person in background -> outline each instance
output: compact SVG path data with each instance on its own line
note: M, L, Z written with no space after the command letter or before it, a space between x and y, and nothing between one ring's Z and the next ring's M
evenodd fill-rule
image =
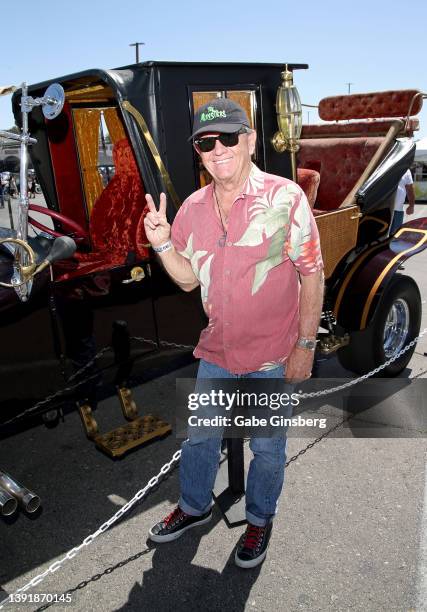
M29 193L29 197L35 198L36 188L36 183L35 178L32 178L30 182Z
M394 235L396 231L400 228L403 222L404 214L404 205L407 198L408 202L408 207L406 211L408 215L414 214L415 194L412 176L409 168L403 175L398 184L394 202L394 211L393 218L390 230L390 236Z
M9 192L11 197L16 197L17 195L17 187L15 178L12 173L11 178L9 184Z
M0 208L4 208L4 199L7 182L4 175L0 173Z

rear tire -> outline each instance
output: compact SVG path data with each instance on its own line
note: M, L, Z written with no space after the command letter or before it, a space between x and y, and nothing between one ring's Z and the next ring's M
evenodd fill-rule
M421 322L421 297L417 284L409 277L402 275L395 275L382 297L372 321L365 330L357 331L350 334L350 344L337 352L338 359L343 367L358 374L365 374L381 365L395 355L418 335ZM415 350L415 346L404 353L401 357L375 375L379 377L391 377L396 376L403 371L411 359Z

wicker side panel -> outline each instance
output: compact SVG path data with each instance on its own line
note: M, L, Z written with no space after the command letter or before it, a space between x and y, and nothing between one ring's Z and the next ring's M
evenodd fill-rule
M359 206L353 206L326 213L315 215L315 219L319 230L322 255L324 263L324 270L325 278L329 278L342 258L356 245L359 220Z

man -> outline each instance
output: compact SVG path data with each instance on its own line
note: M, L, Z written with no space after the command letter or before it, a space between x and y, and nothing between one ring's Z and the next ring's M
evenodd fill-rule
M287 179L262 172L250 161L255 149L256 136L243 109L231 99L213 99L195 113L192 138L194 147L213 180L210 184L191 195L182 205L173 223L172 232L166 218L166 197L162 193L158 211L150 195L146 196L149 212L144 220L147 237L169 275L186 292L200 285L202 302L210 323L202 332L194 354L200 358L198 380L225 378L283 378L286 369L286 380L301 381L310 377L323 296L323 268L316 225L306 198L298 186ZM286 453L286 431L278 437L252 439L250 447L254 454L249 470L246 493L246 514L248 526L237 547L235 561L239 567L254 567L264 560L283 482ZM156 542L167 542L179 537L187 530L211 519L212 491L220 458L220 438L203 439L191 435L183 444L180 468L181 496L177 507L150 530L149 537Z
M393 218L390 230L390 236L394 235L397 230L399 229L403 222L404 214L404 204L407 198L408 200L408 206L406 212L410 215L414 213L415 194L412 176L409 168L403 175L399 182L396 193L394 203L394 211Z
M0 208L4 208L4 203L6 190L7 184L6 174L1 173L0 176Z
M17 186L15 177L14 177L12 173L9 185L9 192L12 198L17 196Z
M32 177L29 184L28 195L29 198L35 198L36 192L36 182L34 177Z

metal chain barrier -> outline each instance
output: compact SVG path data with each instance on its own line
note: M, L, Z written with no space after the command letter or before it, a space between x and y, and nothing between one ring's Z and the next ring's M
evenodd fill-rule
M95 582L99 580L103 577L111 574L118 569L122 568L131 563L139 559L152 551L153 547L149 542L147 547L124 560L119 561L114 565L108 567L101 572L95 574L89 578L82 581L75 586L69 589L60 595L64 596L70 595L85 588L92 582ZM57 605L57 603L52 601L44 604L35 610L35 612L42 612L53 606Z
M181 450L177 450L169 462L163 465L158 474L150 479L144 488L139 490L130 501L121 508L108 520L101 525L97 531L86 537L80 545L71 549L59 560L51 564L43 573L36 576L22 587L17 590L0 603L0 611L16 595L38 585L49 575L59 570L65 562L72 559L83 549L88 546L100 535L106 531L148 493L148 491L158 484L161 478L169 472L174 464L178 462L181 456ZM427 333L427 327L422 332L396 355L377 368L362 376L342 385L312 393L298 394L302 398L310 398L328 395L359 383L382 370L410 349L422 337ZM286 462L285 467L295 461L308 450L341 426L344 422L348 421L356 415L350 415L313 441ZM139 337L132 337L132 339L157 346L191 349L195 347L163 341L157 342ZM111 347L105 347L86 365L73 375L73 379L93 364L95 360ZM69 389L73 389L93 377L91 377ZM65 392L65 389L50 397L55 397ZM40 402L29 411L33 410L43 402Z
M97 531L86 537L80 545L67 552L61 559L54 562L42 573L36 576L22 587L18 589L6 599L0 603L0 609L7 605L8 601L19 593L23 593L29 589L38 585L50 574L52 574L59 570L65 562L72 559L84 548L88 546L100 535L106 531L148 493L148 491L158 484L161 478L167 474L171 469L173 465L179 461L181 454L181 450L177 450L174 454L171 460L162 467L157 476L152 477L144 488L139 490L130 501L121 508L107 521L100 526Z
M36 411L41 407L62 396L74 390L99 376L100 374L96 373L71 386L67 386L48 396L31 407L25 410L21 413L2 423L1 425L5 426L14 422ZM93 358L77 371L69 378L68 382L72 382L74 380L90 367L106 352L112 347L106 346L99 351Z
M427 334L427 328L425 328L419 335L394 356L370 372L341 385L316 392L312 392L299 394L300 399L307 399L326 395L334 393L337 391L353 386L371 377L387 367L415 345L420 338Z
M188 345L165 341L161 341L157 342L150 339L147 339L142 337L132 336L130 340L135 340L142 343L147 343L159 347L157 346L168 348L177 348L191 350L195 349L195 345Z
M1 424L2 427L19 420L24 417L35 412L40 408L48 404L53 400L58 398L97 378L98 372L71 386L67 386L48 396L22 412L6 421ZM164 341L157 342L150 339L146 339L141 337L132 337L131 339L158 347L176 348L193 350L196 347L187 345ZM106 346L99 351L95 356L71 376L68 380L69 383L76 379L85 371L94 365L95 363L101 356L112 348L111 346Z
M357 415L352 414L347 417L335 425L327 431L315 439L293 456L285 463L285 467L287 467L293 462L297 460L301 455L305 454L308 450L312 448L323 439L325 438L334 431L338 429L340 426L349 421Z
M341 385L320 391L299 394L300 399L307 399L327 395L357 384L379 372L389 365L416 344L417 341L427 333L427 327L413 340L406 346L395 356L370 372ZM65 387L35 404L21 413L2 423L3 426L13 423L21 418L30 414L52 401L72 391L96 378L99 374L94 374L79 382L72 386ZM141 343L149 344L156 347L175 348L189 350L194 350L194 346L165 341L161 341L157 342L153 340L134 336L130 338ZM102 349L87 363L70 377L68 383L74 380L81 374L89 368L106 352L112 348L107 346Z
M362 376L341 385L316 392L302 393L298 394L298 398L306 399L328 395L357 384L379 372L401 356L413 346L414 346L418 339L425 335L427 332L427 327L417 337L401 350L398 354L370 372ZM295 461L318 443L340 427L345 423L348 422L356 416L356 414L351 414L339 422L299 451L297 454L292 457L285 463L285 468L294 461Z
M338 386L314 392L302 393L298 394L298 397L302 399L308 399L328 395L352 386L357 384L371 377L387 367L415 345L420 338L427 334L427 327L422 332L400 351L394 356L370 372L343 384ZM160 346L181 348L188 349L193 349L196 347L187 345L173 343L164 341L160 341ZM141 342L156 344L154 341L142 338L143 337L132 337L132 339Z

